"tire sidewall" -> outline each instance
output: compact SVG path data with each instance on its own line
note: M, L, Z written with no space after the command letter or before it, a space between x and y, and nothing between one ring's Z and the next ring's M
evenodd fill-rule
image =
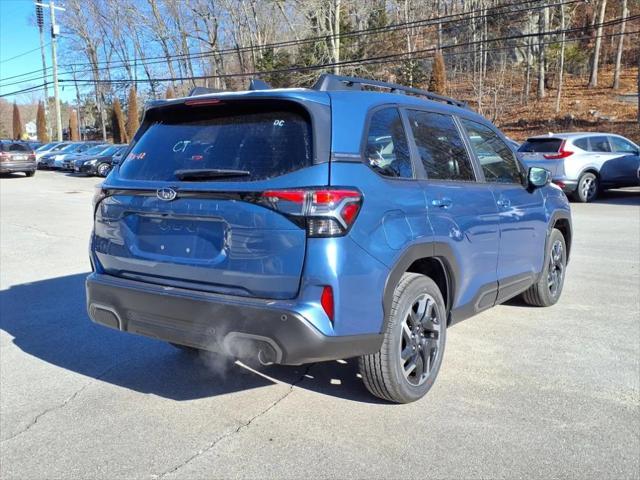
M563 289L566 276L567 257L566 244L564 237L560 231L554 228L550 236L545 259L545 267L540 281L544 288L543 292L546 297L545 299L547 304L550 305L556 304L562 294ZM548 285L549 264L552 253L553 246L558 239L561 243L562 249L563 273L560 285L556 296L552 296L549 290Z
M107 163L100 163L96 168L96 170L99 176L104 177L106 177L107 176L109 172L109 168ZM106 169L104 173L100 170L102 170L102 168L104 168Z
M392 312L392 329L388 332L390 333L388 354L391 362L393 375L398 394L407 402L415 401L421 398L428 392L435 382L441 366L446 342L446 308L440 291L434 282L427 277L420 276L413 279L403 292ZM400 362L400 348L403 322L408 309L412 307L414 300L423 293L427 293L435 299L438 319L443 327L440 332L441 340L439 351L432 371L426 382L418 386L410 384L404 376L402 366Z
M583 174L580 178L578 182L578 186L576 196L579 201L583 203L587 203L593 201L597 196L600 188L598 178L595 174L588 172ZM588 178L592 178L596 186L596 190L593 197L589 198L585 196L583 196L582 191L582 186L584 182Z

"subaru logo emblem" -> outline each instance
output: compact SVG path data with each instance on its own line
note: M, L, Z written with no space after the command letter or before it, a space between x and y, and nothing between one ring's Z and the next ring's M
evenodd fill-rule
M159 199L165 201L171 201L175 199L177 195L177 192L171 188L162 188L157 190L156 194Z

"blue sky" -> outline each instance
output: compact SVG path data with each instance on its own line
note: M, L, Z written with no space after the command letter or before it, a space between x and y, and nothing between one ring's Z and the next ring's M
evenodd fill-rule
M0 86L0 95L32 86L36 86L42 83L40 79L25 83L3 86L6 84L41 77L41 72L18 78L4 79L36 70L41 70L42 66L38 29L35 25L35 6L33 0L0 0ZM48 44L50 40L48 16L49 12L45 8L45 56L48 67L51 63L51 50ZM61 90L61 99L66 100L74 97L74 93L71 88L67 88L65 92ZM64 13L57 12L57 19L59 23L64 21ZM28 99L26 95L17 95L15 99L19 101ZM7 100L13 101L15 97L3 97ZM53 95L51 87L48 94ZM10 59L20 54L19 58ZM33 50L32 52L21 55L21 54ZM41 91L36 93L42 95Z

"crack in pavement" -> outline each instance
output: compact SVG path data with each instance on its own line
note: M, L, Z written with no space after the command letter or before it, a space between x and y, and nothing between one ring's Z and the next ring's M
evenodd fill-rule
M298 379L291 383L287 392L271 404L265 409L255 415L245 422L240 424L238 427L222 435L194 454L178 465L160 474L152 475L152 478L157 479L161 479L170 474L174 473L194 460L215 448L220 442L234 435L247 428L257 419L266 414L290 395L293 391L294 387L303 381L310 370L315 364L309 364Z
M87 388L102 378L115 368L122 362L118 362L103 371L90 381L86 383L61 403L52 407L46 409L34 417L34 419L23 429L11 436L0 441L0 444L10 441L25 433L29 430L38 422L40 418L51 412L64 408L68 404Z
M7 223L7 225L20 228L23 228L37 232L46 237L52 238L73 239L79 240L83 240L83 238L76 236L68 235L64 235L54 234L41 229L31 225L27 225L15 223Z

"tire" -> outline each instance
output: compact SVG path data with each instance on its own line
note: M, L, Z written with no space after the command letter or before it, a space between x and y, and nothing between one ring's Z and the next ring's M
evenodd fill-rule
M598 177L594 174L590 172L586 172L580 176L576 192L574 194L574 198L578 201L584 203L588 203L594 200L598 195L600 186Z
M379 352L359 357L359 368L366 388L375 396L396 403L409 403L420 399L427 393L435 381L442 361L446 339L446 307L441 293L434 281L425 276L413 273L405 273L396 287L382 346ZM416 322L416 316L422 316L422 322ZM416 365L412 371L410 365ZM429 365L426 369L425 362Z
M30 171L28 172L24 172L27 178L28 177L33 177L35 175L35 171Z
M523 293L522 297L526 304L533 306L548 307L553 305L557 302L561 295L564 283L567 259L566 252L566 245L564 237L558 229L554 229L550 235L545 258L545 265L537 283L531 286L528 290Z
M110 170L110 165L107 163L101 163L96 167L96 171L98 175L98 176L105 177L107 176Z

